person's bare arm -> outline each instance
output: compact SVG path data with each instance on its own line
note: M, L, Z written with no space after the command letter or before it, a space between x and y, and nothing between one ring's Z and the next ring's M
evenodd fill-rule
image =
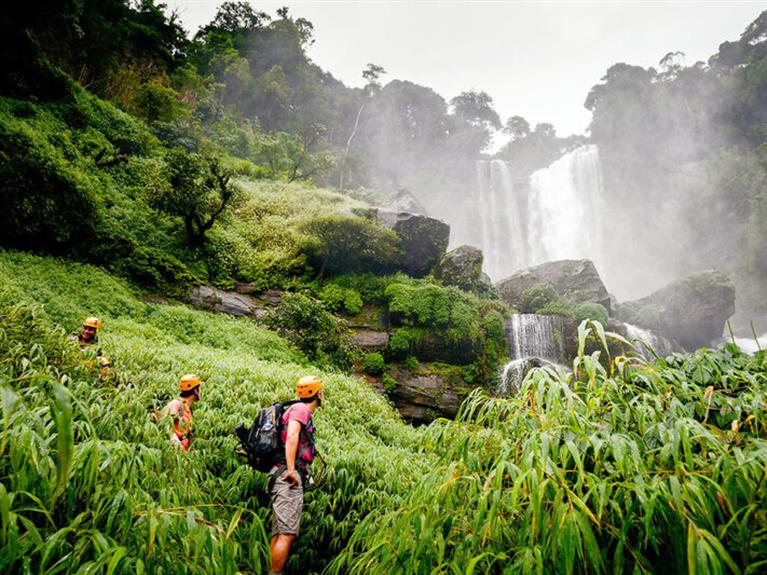
M285 446L286 471L283 477L289 480L293 486L298 486L300 482L295 466L299 440L302 425L300 421L295 420L291 420L288 425Z

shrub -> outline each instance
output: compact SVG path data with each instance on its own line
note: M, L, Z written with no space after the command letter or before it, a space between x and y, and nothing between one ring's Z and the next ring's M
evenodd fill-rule
M202 282L192 274L186 266L174 257L156 248L144 247L138 247L127 257L117 262L115 267L119 272L152 289L160 290L169 295L179 297L185 295L186 290L194 284Z
M395 390L397 386L397 382L392 377L387 374L383 374L382 381L383 387L386 393L391 393Z
M385 362L383 356L377 352L372 352L365 355L363 362L363 371L368 374L373 375L380 375L385 370Z
M415 373L420 369L420 365L418 360L415 356L409 355L403 363L404 367L413 373Z
M311 236L311 241L306 241L302 248L312 264L319 269L319 275L329 274L333 275L354 272L365 272L384 273L392 268L400 256L396 234L378 224L363 218L339 215L330 215L317 218L304 225L303 230Z
M551 284L547 283L542 283L534 286L523 291L521 296L522 302L521 313L540 313L540 310L551 304L559 301L559 297Z
M596 320L604 326L608 321L608 312L604 306L595 302L583 302L578 304L574 308L574 317L579 323L584 320Z
M414 334L412 329L408 328L399 328L394 331L389 340L388 349L391 352L393 356L402 356L410 350L414 340Z
M310 359L334 365L343 369L349 368L351 361L351 349L349 344L345 322L327 311L321 302L304 294L287 292L280 303L267 318L267 323L278 332L304 352Z
M86 243L93 235L98 223L97 190L99 186L94 177L86 173L84 166L69 160L80 156L65 131L52 143L42 131L34 129L22 122L9 118L8 114L0 112L0 194L3 206L0 212L0 244L7 246L35 250L58 251ZM53 119L44 117L45 126L52 134L61 129Z
M356 290L348 288L344 288L334 283L327 283L321 290L318 297L325 303L327 307L333 311L338 311L342 308L351 315L355 315L361 311L363 304L362 300L359 294Z

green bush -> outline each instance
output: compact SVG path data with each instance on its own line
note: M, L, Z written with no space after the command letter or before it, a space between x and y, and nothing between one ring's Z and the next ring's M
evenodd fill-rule
M522 304L521 312L530 314L539 313L542 309L559 301L559 297L551 284L547 283L542 283L534 286L523 291L521 296Z
M385 362L383 356L377 352L372 352L365 355L363 362L363 371L368 374L373 375L379 375L383 373L385 368Z
M351 366L352 356L345 322L327 311L321 302L304 294L285 292L281 302L270 314L267 319L267 324L303 351L309 358L322 364L333 365L346 370Z
M397 384L396 380L387 374L382 375L382 381L383 387L386 393L391 393L396 390Z
M417 331L412 328L402 327L395 330L390 337L388 345L388 349L391 354L396 357L400 357L409 352L413 343L417 338Z
M604 306L595 302L581 302L575 306L573 311L575 320L579 322L579 323L584 320L594 320L606 327L608 320L608 312Z
M150 288L175 297L183 297L188 289L194 285L202 282L191 273L187 266L174 257L158 249L146 247L138 247L127 257L116 262L115 267L117 271Z
M409 355L403 363L404 367L413 373L415 373L420 369L420 365L418 360L415 356Z
M393 268L401 255L397 246L398 238L394 232L364 218L339 215L327 215L310 221L304 225L303 230L312 238L304 243L303 248L310 261L318 270L320 276L359 272L385 273Z
M341 287L335 283L327 283L321 289L319 295L320 300L324 302L329 309L333 311L340 311L342 308L347 314L355 315L362 310L363 302L358 292L354 289Z

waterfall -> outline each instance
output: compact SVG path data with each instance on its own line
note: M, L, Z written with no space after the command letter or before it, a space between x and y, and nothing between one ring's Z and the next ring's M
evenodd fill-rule
M587 145L578 148L562 157L546 168L534 172L530 178L530 192L527 217L527 239L530 252L530 263L534 264L561 259L590 258L598 267L602 260L602 223L603 206L601 169L597 146Z
M505 396L512 395L519 387L524 377L530 368L552 363L557 364L564 364L565 354L563 340L565 325L565 318L556 315L514 314L506 326L506 333L511 361L504 366L497 391L499 395Z
M515 192L508 164L500 159L490 161L482 160L476 162L479 222L479 238L476 233L472 234L474 243L479 245L484 255L484 269L492 278L499 279L526 265L526 247L522 230L520 201Z
M632 342L634 351L647 360L651 360L655 358L652 351L661 357L673 353L673 347L668 340L650 331L628 323L624 323L626 330L626 339Z
M742 351L749 354L753 354L761 350L767 350L767 332L755 339L747 337L735 337L734 342ZM728 337L724 341L730 341Z

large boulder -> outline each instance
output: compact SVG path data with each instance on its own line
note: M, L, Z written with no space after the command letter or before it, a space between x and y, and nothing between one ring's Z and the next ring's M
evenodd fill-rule
M399 239L399 246L402 251L402 269L409 275L416 277L422 277L428 274L439 261L445 253L449 242L450 227L446 223L431 217L404 212L399 212L382 208L368 208L356 212L376 221L381 225L395 232Z
M434 276L445 285L455 286L466 291L475 291L479 289L483 281L482 272L483 255L481 250L471 246L463 245L445 254L440 261L434 271Z
M581 260L562 260L549 262L534 266L518 272L496 283L496 287L501 297L511 306L518 309L522 308L522 294L527 290L539 284L551 284L559 297L576 303L589 301L601 304L610 312L611 308L610 296L605 287L594 264L588 259Z
M675 341L685 349L690 350L720 342L726 321L735 311L735 289L728 276L718 270L710 270L675 281L644 298L620 304L615 314L623 321L659 332Z
M224 313L238 317L247 316L258 318L262 318L267 313L261 304L253 298L244 294L224 291L208 285L201 285L191 289L189 293L189 302L193 305L213 312Z

